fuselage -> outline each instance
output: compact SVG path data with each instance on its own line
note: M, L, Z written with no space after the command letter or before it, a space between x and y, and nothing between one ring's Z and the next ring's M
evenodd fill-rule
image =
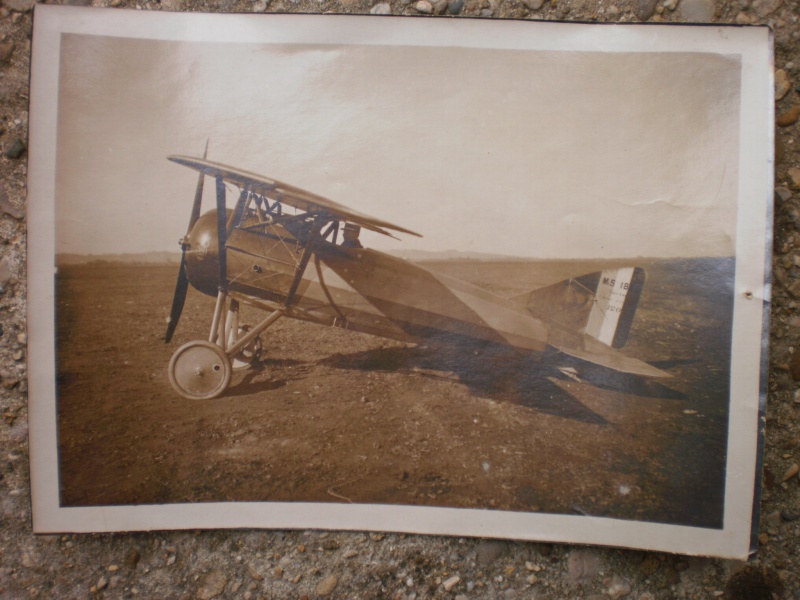
M544 322L531 316L519 303L504 299L476 286L425 267L378 251L318 239L313 242L313 256L305 270L292 306L297 309L291 316L323 324L339 326L384 337L406 341L465 339L501 344L528 351L542 351L547 347L548 329ZM229 230L226 249L228 291L261 301L283 303L290 292L306 241L302 224L283 225L277 224L248 231L246 218L240 226ZM219 265L216 209L201 215L186 239L186 268L190 283L201 292L216 296L219 285Z

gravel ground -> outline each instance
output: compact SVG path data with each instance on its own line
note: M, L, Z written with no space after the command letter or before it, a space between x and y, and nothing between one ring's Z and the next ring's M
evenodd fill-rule
M800 460L795 420L800 408L800 393L792 373L800 380L800 360L792 364L793 348L800 333L800 252L800 155L794 142L798 131L800 60L798 49L800 5L796 0L717 0L446 0L371 4L368 0L108 0L64 0L68 4L163 10L255 12L365 13L590 21L759 23L773 26L776 44L777 119L775 273L770 380L760 544L757 558L747 563L622 550L525 543L373 533L216 531L34 537L31 533L27 436L25 225L26 138L32 0L4 0L0 13L0 241L3 247L0 263L0 361L2 421L0 425L0 597L86 598L282 598L343 597L564 598L800 598L800 494L797 464Z

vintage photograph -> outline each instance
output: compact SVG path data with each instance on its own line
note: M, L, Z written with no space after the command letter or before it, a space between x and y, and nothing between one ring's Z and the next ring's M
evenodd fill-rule
M341 40L364 19L276 17L259 40L235 38L235 26L207 39L166 34L167 26L142 35L68 29L59 36L52 155L54 413L57 504L60 509L237 503L342 505L357 519L359 506L477 510L521 517L611 518L627 524L656 524L724 534L732 524L749 527L753 496L763 309L743 295L743 273L762 286L746 292L764 298L767 210L762 198L743 206L744 153L765 151L769 134L745 129L739 112L753 97L751 80L768 76L745 65L750 46L715 48L720 36L657 53L640 45L600 50L559 42L548 31L532 48L513 24L498 23L480 47L417 29L413 19L384 19L387 35ZM733 434L752 450L731 480ZM737 319L748 319L750 349L736 356ZM746 408L738 407L733 388L747 392ZM751 379L739 389L735 364ZM756 177L748 192L769 187ZM745 152L742 137L760 142Z

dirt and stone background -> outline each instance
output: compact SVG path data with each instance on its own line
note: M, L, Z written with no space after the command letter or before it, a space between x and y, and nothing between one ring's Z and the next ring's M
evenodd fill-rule
M0 226L0 340L0 410L0 597L17 598L383 598L728 598L733 599L800 598L800 452L796 421L800 411L800 361L793 370L792 358L800 333L800 157L796 144L800 106L799 2L788 0L633 0L429 0L371 3L366 0L147 1L113 0L68 0L64 3L143 10L254 12L368 13L405 15L621 22L705 22L771 25L775 31L776 103L776 219L769 397L758 556L748 563L604 548L391 534L306 531L205 531L91 535L33 536L31 532L27 435L25 217L29 62L34 0L4 0L0 13Z

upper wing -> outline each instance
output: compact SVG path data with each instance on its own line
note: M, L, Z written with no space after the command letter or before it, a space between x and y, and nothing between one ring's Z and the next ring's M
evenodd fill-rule
M242 188L246 187L250 191L304 211L322 210L367 229L386 235L391 235L384 229L388 229L421 237L418 233L382 220L364 214L323 197L279 181L247 171L204 159L181 156L168 156L169 160L196 170L207 175L221 178L225 181Z

